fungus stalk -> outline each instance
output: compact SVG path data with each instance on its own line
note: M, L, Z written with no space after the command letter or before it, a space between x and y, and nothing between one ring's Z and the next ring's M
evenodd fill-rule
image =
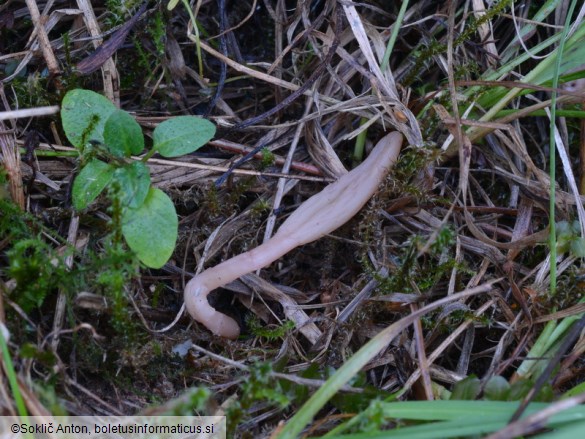
M202 272L187 283L184 294L185 303L188 311L193 318L204 325L214 334L233 339L239 336L240 328L234 319L214 309L208 302L207 297L210 292L244 275L267 266L296 247L312 242L337 229L353 217L373 195L397 159L402 143L402 135L396 131L383 137L363 163L301 204L281 226L273 237L263 244L249 251L236 256Z

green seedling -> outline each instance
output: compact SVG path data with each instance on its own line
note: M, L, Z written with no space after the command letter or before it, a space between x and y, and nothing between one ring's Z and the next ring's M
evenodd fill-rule
M165 157L175 157L193 152L208 142L215 134L215 126L207 120L192 116L181 116L170 119L157 126L153 134L153 146L140 161L131 160L131 156L139 154L146 148L141 128L133 117L123 110L119 110L106 98L92 91L77 89L67 93L62 102L61 117L64 130L68 139L79 151L81 158L81 170L73 183L72 198L74 207L78 210L86 209L105 189L115 186L121 188L112 195L118 197L122 210L122 233L127 243L141 261L148 267L159 268L167 262L174 249L178 233L178 221L176 211L172 201L165 193L151 185L150 173L145 161L156 152ZM156 239L152 239L152 232L156 232Z

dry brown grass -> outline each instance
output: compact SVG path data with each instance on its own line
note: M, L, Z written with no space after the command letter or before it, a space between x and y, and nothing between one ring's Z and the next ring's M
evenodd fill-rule
M30 412L48 411L51 398L72 413L131 413L162 410L183 403L188 388L205 384L213 393L206 412L217 414L238 398L251 364L260 361L279 365L269 376L312 388L321 386L328 367L337 368L386 326L430 303L458 292L485 287L485 292L450 303L409 325L363 368L365 381L341 390L361 393L366 384L385 394L400 391L405 399L435 399L439 388L448 388L472 373L485 380L494 375L520 380L515 372L548 321L583 314L582 262L566 252L557 260L558 294L549 296L550 257L547 247L549 216L548 119L527 114L550 105L548 85L532 86L527 94L508 103L518 113L485 118L491 109L469 106L499 85L511 89L519 85L517 74L528 72L538 61L528 60L495 82L482 75L521 54L509 8L483 19L484 2L416 2L406 11L387 69L379 68L400 6L371 2L232 2L223 26L217 2L199 1L203 76L198 72L194 31L182 5L168 13L165 3L151 3L126 42L91 75L77 75L74 68L104 40L116 36L114 14L100 2L77 1L77 6L58 0L49 2L8 2L0 7L0 59L3 111L58 104L68 87L84 87L101 92L122 108L133 112L146 132L168 117L181 114L205 114L219 126L216 139L199 152L177 160L149 159L153 183L171 195L180 215L180 237L173 259L160 271L143 270L125 289L138 333L131 342L111 328L110 308L90 285L67 298L57 288L41 307L25 314L11 290L17 288L6 270L2 271L1 319L13 335L11 347ZM260 273L246 275L215 296L216 306L242 322L243 336L233 343L217 338L179 314L184 283L195 272L264 242L298 204L350 169L355 138L365 130L368 146L392 129L402 132L409 143L397 168L362 212L332 235L294 251ZM77 216L67 200L76 163L72 158L35 156L34 151L70 151L56 117L20 118L0 124L0 145L12 200L78 249L69 263L83 260L84 245L99 250L106 207L102 202ZM556 219L574 221L583 200L574 194L585 187L583 119L561 119L557 122L568 153L557 180ZM237 434L266 435L303 401L281 411L260 400L248 407ZM558 361L562 366L551 385L557 394L583 381L582 335ZM531 46L557 32L564 19L561 8L524 43ZM274 328L288 318L295 323L283 336L270 339L251 326ZM14 412L5 378L0 381L0 413ZM52 358L50 363L25 355L18 349L27 341ZM330 406L314 435L338 423L340 413ZM567 110L584 91L561 89L560 105ZM190 339L194 348L181 359L172 353L172 348ZM1 264L7 267L10 239L0 240ZM320 379L303 378L300 372L316 364ZM274 153L275 161L263 166L260 146ZM34 82L44 90L47 102L32 91ZM45 383L41 401L32 383ZM42 134L40 142L29 142L32 129ZM157 19L163 21L163 34L155 32ZM165 38L162 47L153 40L153 34ZM8 65L21 73L9 76Z

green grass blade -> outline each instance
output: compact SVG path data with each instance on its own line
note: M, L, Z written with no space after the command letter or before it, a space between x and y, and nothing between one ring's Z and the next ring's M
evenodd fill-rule
M536 23L543 22L553 12L554 12L561 0L549 0L531 17L530 22L523 23L517 20L519 29L514 38L507 46L501 55L502 59L502 64L504 64L512 58L516 56L518 50L519 38L522 38L531 32L535 31L537 28Z
M427 423L415 425L398 427L394 429L376 432L369 431L362 433L343 435L331 435L327 438L348 439L385 438L418 438L425 439L473 436L494 432L504 427L508 424L511 415L518 406L519 402L495 401L438 401L412 401L389 403L380 403L384 418L389 421L393 420L423 422ZM584 428L585 406L575 406L554 415L547 421L546 426L550 428L555 428L557 432L570 431L581 432L580 428ZM524 417L534 414L550 406L546 403L532 403L525 410ZM572 437L583 437L580 435Z
M551 296L554 296L556 292L556 276L557 272L556 267L557 252L556 245L556 221L555 217L556 203L556 143L555 139L556 121L556 108L557 92L553 91L551 95L551 105L550 128L549 137L550 141L549 146L549 164L550 188L549 197L550 201L549 208L549 213L550 269L550 283L549 288ZM576 0L572 0L566 19L555 61L553 79L553 89L557 88L561 71L561 67L566 39L568 33L571 20L576 4ZM567 53L567 58L572 60L573 54ZM583 55L579 59L579 63L582 63ZM569 44L567 44L567 49L569 52ZM585 30L585 25L580 27Z
M0 349L5 366L5 370L13 396L18 413L21 418L26 419L28 415L25 403L19 388L15 371L3 330L5 328L0 328ZM1 322L0 325L4 326Z
M585 421L571 423L565 426L556 429L548 433L537 436L541 439L570 439L581 438L585 437Z
M557 116L562 117L568 118L572 118L585 119L585 111L581 110L576 110L560 109L556 111ZM505 109L507 110L502 110L497 114L496 114L495 118L498 119L518 113L518 110L514 109ZM544 110L536 110L524 116L525 117L546 117L547 115Z
M391 35L388 41L380 67L381 71L384 72L387 68L389 63L389 59L398 35L407 8L410 0L402 0L402 4L397 18L393 26ZM367 134L367 128L356 137L353 155L353 160L355 165L359 164L363 158L364 150ZM364 125L368 120L365 118L361 118L360 122L360 126Z
M409 3L409 0L402 0L401 9L400 7L399 13L395 22L393 26L392 32L385 50L380 68L384 72L388 66L389 60L391 54L404 18L405 13Z
M382 431L375 433L370 432L336 436L331 436L330 439L367 439L371 438L378 439L386 438L401 439L443 439L459 437L472 436L490 433L498 430L506 425L507 421L501 417L493 419L489 417L482 417L480 418L451 420L420 425L405 427Z
M549 56L543 60L531 71L523 78L521 82L526 83L531 83L539 85L551 80L556 76L563 74L581 65L584 58L585 60L585 44L582 43L585 36L585 23L580 25L576 31L566 42L566 57L560 63L560 68L556 75L555 63L557 62L560 46ZM509 90L502 88L495 88L483 96L479 101L480 105L485 108L489 108L489 111L479 120L484 121L493 120L496 114L504 108L510 101L521 93L524 89L516 88ZM473 127L468 131L468 135L473 139L485 129L478 127ZM510 66L519 64L522 57L518 57ZM564 41L562 33L557 35L555 40L560 40ZM489 75L485 80L497 79ZM567 26L563 32L567 31ZM504 73L499 70L498 73Z

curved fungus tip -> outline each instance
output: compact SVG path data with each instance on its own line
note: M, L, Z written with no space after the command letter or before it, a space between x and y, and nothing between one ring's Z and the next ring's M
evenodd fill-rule
M397 159L402 143L403 136L397 132L392 132L381 139L365 161L357 167L304 202L286 220L271 239L254 249L236 256L200 273L187 283L184 294L184 298L187 310L194 319L204 325L214 334L234 340L239 336L240 328L234 319L216 310L209 304L207 297L210 292L246 274L265 267L291 250L301 245L314 241L338 228L354 216L373 195Z
M240 333L240 327L234 319L218 311L209 304L207 297L211 290L205 288L200 285L194 284L190 280L185 289L184 298L187 310L192 317L197 321L205 325L213 334L230 339L237 339ZM196 288L189 288L193 286Z

